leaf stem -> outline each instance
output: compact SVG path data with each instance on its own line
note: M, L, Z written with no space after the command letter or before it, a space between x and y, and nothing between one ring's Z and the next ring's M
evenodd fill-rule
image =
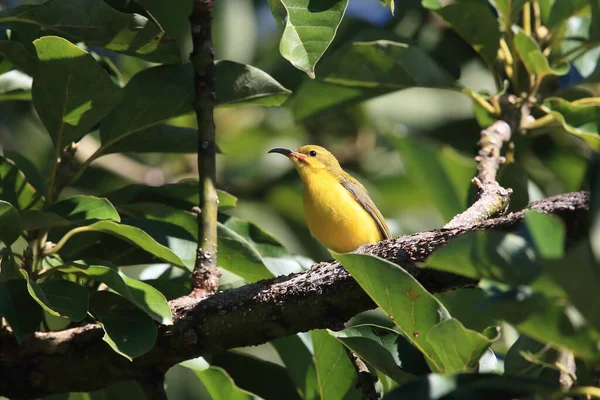
M92 230L87 226L83 226L81 227L75 228L66 233L53 248L46 251L41 256L48 256L53 255L60 251L67 242L71 237L78 233L86 232Z
M524 33L529 36L531 36L532 32L531 21L531 1L530 3L529 1L524 4L522 13Z

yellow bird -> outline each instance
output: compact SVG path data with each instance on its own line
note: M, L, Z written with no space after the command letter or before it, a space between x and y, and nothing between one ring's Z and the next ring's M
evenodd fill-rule
M271 149L268 153L279 153L288 157L293 163L303 183L303 202L308 226L312 235L327 248L339 253L349 252L364 244L378 242L382 240L391 238L390 230L382 215L373 202L364 186L342 169L337 159L328 151L322 147L314 145L306 145L295 151L282 148Z

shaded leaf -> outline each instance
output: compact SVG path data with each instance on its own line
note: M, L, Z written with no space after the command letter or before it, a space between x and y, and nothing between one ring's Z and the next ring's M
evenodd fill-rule
M145 313L130 303L122 297L114 293L106 291L100 291L92 294L90 298L90 312L104 330L103 340L108 343L113 350L119 354L130 360L141 356L151 350L155 346L157 335L157 328L155 322Z
M48 212L44 212L36 210L22 210L20 213L22 224L22 228L25 230L42 229L46 229L54 227L67 226L71 224L71 221L65 219L54 213Z
M42 320L42 309L33 299L28 293L27 282L23 279L19 280L0 281L0 316L6 319L12 330L18 342L21 343L23 339L37 330Z
M271 343L282 360L290 377L301 396L305 400L317 400L319 397L316 369L313 359L312 348L312 341L310 349L299 334L274 339Z
M59 201L54 203L48 207L47 211L67 220L74 222L78 221L101 220L110 220L120 222L120 216L112 204L105 198L83 195L77 195Z
M366 42L358 41L352 42L335 51L320 67L318 79L304 82L286 104L291 108L297 120L305 119L331 108L344 106L387 93L412 87L425 87L458 88L455 80L430 57L417 47L388 40L379 40Z
M550 113L562 126L566 131L584 140L590 147L596 151L600 151L600 135L598 134L600 125L600 101L596 98L588 98L571 102L565 100L557 97L551 97L544 100L544 105L550 109Z
M24 174L10 161L0 155L0 199L10 203L19 210L30 209L40 209L43 203L43 197L27 180Z
M522 334L508 351L505 358L504 365L505 375L522 376L537 378L546 366L540 363L533 362L530 356L533 355L536 359L540 359L547 363L553 363L557 361L559 353L547 344L541 343Z
M38 5L24 5L0 11L0 24L20 32L27 30L37 29L46 34L51 33L65 36L75 42L84 42L89 45L103 47L113 51L135 56L149 61L156 62L176 63L180 61L179 53L175 45L156 25L141 15L120 13L101 0L50 0Z
M397 382L401 384L415 377L415 374L428 373L429 369L426 364L421 353L396 331L375 325L357 325L338 332L329 332L343 344L358 355L365 361Z
M362 398L359 390L355 387L356 377L356 373L351 361L343 345L340 343L325 330L312 330L311 335L314 351L314 362L316 367L320 397L322 400L353 399L357 400Z
M37 73L38 61L36 57L28 52L22 44L16 41L8 40L0 40L0 52L5 60L7 60L16 68L32 77Z
M283 31L279 49L283 57L290 61L295 67L307 73L311 79L315 77L314 67L333 40L346 9L349 0L268 0L274 17Z
M225 107L232 107L249 105L264 106L280 106L289 96L292 92L287 89L265 72L253 66L226 60L221 60L216 63L215 79L216 83L216 102L218 106Z
M493 0L491 1L498 12L499 16L506 21L507 16L513 22L517 19L520 14L520 10L527 1L528 0Z
M166 124L157 124L127 135L115 142L106 146L103 151L104 154L120 153L124 152L141 153L195 153L197 150L197 129L181 127Z
M33 103L39 116L49 133L56 148L60 150L69 142L78 140L89 131L121 100L122 90L114 84L110 78L91 55L61 37L46 36L34 41L35 46L40 63L40 68L34 79L32 90Z
M138 247L160 259L177 266L183 267L185 266L181 259L169 249L159 243L153 238L141 229L123 224L119 224L112 221L100 221L87 226L76 228L66 234L71 236L78 233L87 232L99 232L111 235L117 237Z
M455 317L447 320L442 321L430 329L427 335L427 340L436 352L445 372L450 373L474 371L479 366L479 361L495 338L489 338L477 332L466 329Z
M389 137L392 142L401 154L411 177L417 182L422 182L426 181L432 183L425 187L444 220L448 221L466 208L471 181L476 172L476 166L473 160L458 153L449 147L435 147L417 139Z
M7 246L9 246L19 238L22 229L20 216L18 211L8 202L0 200L0 242L3 242Z
M83 320L87 314L89 297L87 289L73 282L65 280L51 280L43 282L39 284L29 278L25 270L20 271L27 281L27 288L30 295L44 310L53 315L67 318L75 322Z
M358 254L334 254L335 258L346 268L359 284L383 311L390 316L404 334L406 338L422 352L431 368L437 371L444 371L444 367L435 350L426 339L429 332L435 325L442 321L450 318L448 312L442 304L430 294L409 274L399 266L382 259L373 256Z
M571 0L567 1L555 1L551 9L546 25L547 28L552 31L556 31L562 23L566 22L569 18L588 5L588 0Z
M521 332L537 340L562 348L567 348L577 356L589 360L600 361L600 333L586 325L581 314L570 305L565 305L564 299L549 299L538 293L529 293L525 289L521 290L514 290L495 297L485 309L512 324Z
M237 386L229 374L224 369L216 367L210 367L201 371L194 371L210 395L210 399L215 400L251 400L255 398L253 394Z
M447 375L431 374L408 383L396 389L383 400L400 400L411 399L434 400L451 400L480 399L499 400L521 398L527 398L537 395L544 395L561 394L559 384L545 384L533 379L505 376L494 374L467 374Z
M568 63L563 63L553 68L549 65L548 59L544 56L538 43L536 43L534 39L522 32L518 32L514 37L514 45L518 54L529 74L534 75L536 79L540 80L547 76L552 75L561 76L567 74L570 68Z
M103 283L139 308L153 319L164 325L171 325L173 322L171 314L171 310L163 294L146 283L136 280L127 276L110 264L102 265L98 263L90 263L79 261L63 266L57 267L62 273L72 273L89 277L94 280Z
M500 33L498 22L492 13L488 5L477 1L462 1L442 7L437 0L423 0L422 4L442 18L451 28L479 53L489 67L493 68L499 47Z
M487 302L488 298L484 291L478 288L462 288L458 289L437 293L434 296L443 303L453 317L457 319L467 328L481 332L490 326L496 325L497 321L493 316L483 312L483 305Z

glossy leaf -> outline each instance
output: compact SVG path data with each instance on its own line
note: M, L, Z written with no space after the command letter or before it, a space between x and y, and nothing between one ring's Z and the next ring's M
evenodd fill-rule
M114 293L106 291L94 292L90 299L90 312L104 330L103 340L108 343L113 350L124 357L130 360L141 356L151 350L155 345L157 337L157 328L155 322L145 313L134 306L122 297Z
M350 327L338 332L329 332L343 344L358 355L361 359L401 384L415 377L414 374L427 373L429 369L420 352L415 348L401 335L393 330L374 325L360 325Z
M157 290L145 283L129 277L122 273L115 267L109 264L103 265L96 263L88 263L79 261L61 267L57 267L62 273L72 273L89 277L94 280L103 283L111 289L135 305L153 319L164 325L171 325L173 322L171 314L171 310L164 296Z
M82 195L77 195L59 201L54 203L48 207L47 211L67 220L72 221L108 220L120 222L120 216L112 204L105 198Z
M22 228L19 212L9 203L0 199L0 242L3 242L7 246L9 246L19 238Z
M411 177L417 182L429 181L432 185L426 185L425 189L436 206L444 220L448 221L466 208L471 181L476 172L476 166L473 160L458 153L449 147L436 147L419 140L410 138L401 138L389 137L402 156Z
M53 315L67 318L75 322L82 321L87 314L89 298L88 289L73 282L65 280L49 280L38 284L34 281L30 279L25 271L20 270L27 281L27 289L32 298L44 309L49 313Z
M479 365L479 361L491 344L497 337L489 338L480 333L466 329L456 318L452 318L443 321L432 327L427 336L427 340L436 352L445 372L450 373L475 371ZM452 345L447 344L451 341Z
M279 49L283 57L290 61L292 65L308 74L311 78L315 77L315 66L334 38L348 4L348 0L268 0L274 17L283 31Z
M274 339L271 343L282 360L290 377L301 396L305 400L318 400L319 394L317 381L316 368L313 360L312 347L312 341L310 346L304 342L310 338L301 338L299 334Z
M560 219L553 215L544 214L533 211L529 211L525 216L525 224L536 248L537 253L542 257L546 259L557 259L562 257L564 252L565 240L566 234L564 225Z
M162 203L179 209L190 210L199 204L199 197L198 193L199 187L198 181L194 180L185 180L177 183L163 185L156 187L137 184L129 185L106 194L106 196L113 204L122 205L136 203ZM230 208L235 207L237 203L237 198L227 192L217 189L217 193L219 200L219 209L224 210Z
M22 44L16 41L8 40L0 40L0 53L4 59L9 61L14 67L30 76L35 76L36 72L37 72L38 62L37 58L28 52Z
M340 399L357 400L362 398L359 390L355 387L356 377L356 373L351 361L343 345L340 343L325 330L312 330L311 336L314 349L314 360L317 373L319 393L322 400L335 400Z
M586 325L581 314L570 305L565 305L564 299L549 299L540 294L535 293L531 294L524 290L513 291L500 295L486 307L486 310L514 325L519 331L541 342L549 343L560 348L567 348L577 356L589 360L600 361L600 333Z
M344 106L398 90L414 87L458 88L455 80L430 57L417 47L388 40L378 40L366 42L356 41L337 49L320 67L318 79L305 82L294 94L286 104L291 108L298 121L307 118L334 107Z
M208 392L211 400L252 400L256 397L251 393L238 387L230 376L224 369L216 367L208 367L210 368L200 371L194 371Z
M599 132L600 122L598 115L600 108L600 100L594 101L590 102L590 99L585 99L569 102L563 99L556 97L552 97L545 100L544 105L550 109L551 114L562 126L566 131L584 140L590 147L596 151L600 151L600 137Z
M569 66L567 63L563 63L553 68L549 64L548 59L544 56L538 43L536 43L534 39L522 32L518 32L514 37L514 45L518 54L529 74L535 76L536 79L541 80L547 76L554 75L561 76L567 74L569 70Z
M493 374L465 374L447 375L432 374L408 383L396 389L383 400L398 400L411 399L434 400L487 399L505 399L528 398L538 395L544 395L548 397L552 395L561 395L560 387L556 384L541 383L537 380L518 377L512 377Z
M498 23L491 11L488 5L477 1L462 1L442 7L437 0L423 0L422 2L425 7L430 9L439 16L460 36L479 53L489 67L493 67L495 62L499 46L500 34Z
M404 334L406 338L422 352L431 368L437 371L444 371L444 364L437 354L436 350L427 339L429 331L441 321L449 319L450 315L443 305L423 288L411 275L399 266L382 259L373 256L357 254L334 254L335 258L347 269L365 291L385 313L389 315Z
M185 266L181 259L169 249L159 243L153 238L141 229L123 224L119 224L112 221L100 221L84 227L74 228L78 231L72 231L71 235L82 232L99 232L114 236L132 244L140 248L158 258L177 266L183 267Z
M46 36L34 41L35 46L40 63L40 68L34 79L32 90L33 102L37 112L49 133L55 146L61 149L70 142L78 140L92 129L121 100L122 90L114 84L111 79L91 55L61 37Z
M27 337L38 329L42 320L42 309L33 299L28 292L26 280L19 280L0 281L0 314L8 323L12 329L17 340L20 344L26 336Z
M13 163L0 155L0 199L10 203L19 210L30 209L40 209L43 203L43 197L27 180L25 176Z
M280 106L289 96L292 92L287 89L265 72L253 66L226 60L221 60L216 63L215 77L216 85L216 102L219 107L233 107L250 105L261 106Z
M50 0L38 5L24 5L0 11L0 25L6 26L19 32L26 26L52 34L63 35L74 42L84 42L89 45L103 47L113 51L138 57L153 62L175 63L180 61L179 53L174 42L170 41L157 25L141 15L120 13L101 0Z

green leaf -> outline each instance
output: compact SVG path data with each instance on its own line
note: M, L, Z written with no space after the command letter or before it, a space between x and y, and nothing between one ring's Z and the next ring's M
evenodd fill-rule
M538 43L534 39L522 32L518 32L514 37L514 45L517 52L525 67L530 74L535 76L537 80L541 80L547 76L551 75L560 76L567 74L570 68L568 63L563 63L553 68L549 64L548 59L544 56Z
M226 60L221 60L216 63L215 79L216 83L216 99L217 105L222 107L253 106L280 106L290 95L291 91L287 89L265 72L255 67L248 65Z
M84 195L77 195L54 203L48 207L47 211L55 214L64 219L74 222L80 221L101 220L110 220L120 222L120 216L108 199Z
M283 31L279 49L283 57L290 61L292 65L308 74L311 79L315 77L315 66L334 38L348 4L348 0L322 0L318 1L304 0L268 0L274 17Z
M32 90L33 103L39 116L49 133L56 148L60 150L69 142L77 141L94 127L121 100L122 90L114 84L109 76L97 63L93 57L68 41L59 37L46 36L34 41L35 46L40 63L40 68L34 79Z
M25 176L13 163L0 155L0 199L10 203L19 210L30 209L40 209L43 203L43 198L39 192L30 184Z
M587 360L600 361L600 333L586 325L580 313L570 305L565 305L564 299L549 299L538 293L529 293L524 289L509 292L492 299L486 310L514 325L519 331L541 342L547 343L560 348L567 348L577 356Z
M230 217L224 225L243 237L261 256L262 260L265 265L274 276L284 275L302 271L303 269L297 258L291 255L288 249L270 234L251 222L238 219L234 217Z
M453 317L457 319L467 328L481 332L489 327L497 324L496 318L482 311L482 306L487 303L488 297L483 290L476 288L459 288L461 289L451 290L435 294L435 296L448 310Z
M161 0L136 0L137 3L144 7L160 24L170 39L175 41L180 51L181 62L185 63L189 61L190 53L192 52L191 33L191 25L189 22L189 18L192 11L192 2L165 2Z
M550 12L546 26L550 31L555 31L565 22L572 16L574 15L589 4L588 0L570 0L568 1L555 1Z
M17 341L20 343L28 336L37 330L42 320L42 309L33 299L28 292L26 280L18 280L0 281L0 316L4 317L12 329Z
M392 14L393 15L394 15L395 9L395 0L380 0L381 4L389 8Z
M514 23L520 14L521 9L528 0L492 0L492 2L499 14L500 18L506 21L507 15L510 19Z
M415 374L430 372L420 352L413 347L404 337L394 330L374 325L356 325L338 332L329 332L343 344L358 355L363 360L396 381L401 384L414 378Z
M71 224L71 221L65 219L54 213L35 210L22 210L20 214L23 230L46 229L54 227L67 226Z
M87 289L73 282L65 280L51 280L43 282L39 284L29 278L28 274L25 270L21 270L22 275L27 281L27 289L32 298L44 309L49 313L56 316L67 318L75 322L81 321L86 317L88 310L89 295Z
M453 318L441 322L430 329L427 335L427 340L435 351L446 373L467 372L476 370L480 359L489 347L492 342L495 338L489 338L480 333L467 329L457 320ZM453 345L448 345L449 341Z
M72 273L89 277L94 280L103 283L139 308L153 319L164 325L171 325L173 322L171 314L171 310L165 297L157 290L145 283L128 277L113 266L109 264L104 265L97 263L88 263L84 261L78 261L67 265L56 267L60 272L67 273Z
M320 67L318 79L304 82L286 104L291 108L297 120L305 119L331 108L344 106L394 91L415 87L458 88L455 80L430 57L418 47L388 40L358 41L352 42L335 51Z
M435 0L423 0L422 5L430 9L439 16L460 36L479 53L489 67L493 68L497 55L501 35L499 28L498 21L492 13L488 5L478 1L462 1L443 7Z
M3 242L7 246L9 246L19 238L22 229L20 216L18 211L8 202L0 200L0 242Z
M179 209L190 210L199 204L199 185L197 180L185 180L172 184L167 184L156 187L137 184L129 185L106 194L106 197L114 204L119 205L135 203L162 203ZM224 210L230 208L235 207L238 202L236 197L224 191L217 189L219 201L219 210Z
M22 44L16 41L8 40L0 40L0 54L2 54L4 59L9 61L14 67L32 77L37 73L38 62L37 58L28 52Z
M141 229L123 224L119 224L112 221L100 221L89 225L77 228L67 233L67 235L72 235L83 232L99 232L111 235L121 239L138 247L160 259L177 266L184 267L185 265L178 256L169 249L159 243L153 238Z
M396 389L383 400L403 400L408 399L431 400L493 399L516 399L529 398L545 395L547 399L552 395L562 395L561 390L557 383L553 384L542 383L537 380L493 374L465 374L447 375L431 374L408 383Z
M551 97L544 100L544 105L550 109L550 113L562 126L566 131L584 140L590 147L596 151L600 151L600 137L599 133L600 125L600 100L597 98L588 98L569 102L563 99L556 97Z
M305 340L309 340L309 337L301 336L306 334L297 334L275 339L271 343L277 352L283 362L290 377L301 396L305 400L317 400L319 396L316 369L313 359L312 348L312 342L306 345Z
M109 344L114 351L130 360L141 356L149 351L154 347L157 337L157 328L155 323L148 315L137 308L122 297L114 293L106 291L100 291L92 294L90 298L90 312L104 330L103 340Z
M252 400L256 398L253 394L238 387L230 376L224 369L216 367L211 367L201 371L194 371L210 395L210 399L215 400Z
M473 160L458 153L450 147L439 147L430 145L417 139L391 137L389 138L401 154L410 176L417 182L422 182L426 181L432 184L425 187L444 220L448 221L466 208L471 181L476 172L476 166Z
M581 312L589 324L595 327L600 333L600 307L597 306L598 289L600 286L600 267L595 259L589 241L582 241L574 245L571 245L563 259L545 260L542 264L543 270L552 277L556 284L564 289L570 302ZM551 235L550 230L546 235ZM564 231L560 231L564 236Z
M412 276L399 266L374 256L358 254L332 254L351 274L365 291L385 313L389 315L404 334L407 339L421 351L432 369L439 371L444 371L444 365L438 356L435 349L426 339L429 332L435 325L442 321L451 318L443 305L423 288Z
M174 42L165 35L156 24L141 15L120 13L101 0L50 0L38 5L26 5L0 10L0 24L20 32L24 30L40 30L41 32L65 36L73 42L84 42L88 45L103 47L109 50L133 56L154 62L176 63L180 62L179 52Z
M356 373L351 361L343 345L340 343L325 330L313 330L311 333L314 351L314 360L317 372L319 393L322 400L344 399L346 400L362 398L360 393L355 386L356 380Z
M166 124L157 124L127 135L115 142L106 146L103 150L103 154L107 154L127 152L136 153L193 153L197 152L197 129L181 127Z
M505 358L504 367L505 375L522 376L537 378L545 367L543 364L534 362L534 359L543 360L546 364L553 363L558 360L558 351L547 345L539 342L524 335L521 335L508 351Z
M533 240L538 254L545 259L557 259L562 257L564 252L565 240L566 233L563 222L557 216L545 214L533 211L529 211L525 216L525 224Z

